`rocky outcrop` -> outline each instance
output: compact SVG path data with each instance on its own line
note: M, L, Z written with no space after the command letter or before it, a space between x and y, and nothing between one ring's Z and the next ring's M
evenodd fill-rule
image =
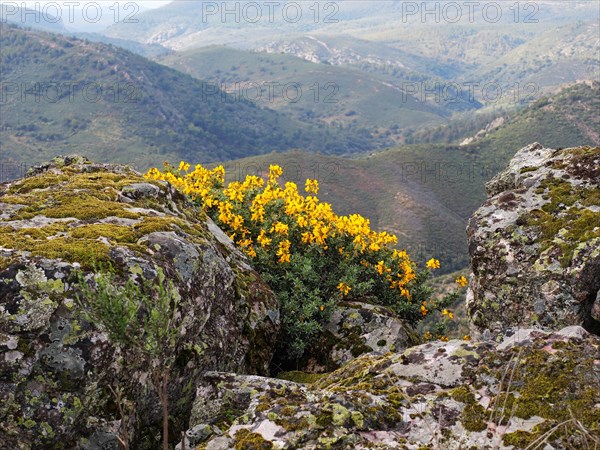
M455 450L469 448L523 449L534 442L546 442L548 449L591 448L600 442L598 419L600 412L600 339L579 327L570 327L554 333L522 329L499 345L455 340L424 344L404 351L380 356L364 355L310 384L217 372L206 373L200 380L189 429L178 449L213 450L244 449L365 449L369 448L402 449L429 448Z
M467 231L472 272L467 300L467 308L473 324L478 331L489 330L493 336L515 327L542 327L556 329L570 325L581 325L593 333L600 334L600 148L583 147L560 150L545 148L539 144L533 144L520 150L511 161L508 167L487 184L489 198L470 220Z
M389 309L383 306L359 302L344 302L337 305L330 318L324 327L323 337L319 340L321 345L311 351L312 357L304 369L309 372L330 372L340 367L364 353L383 354L392 351L401 351L419 343L419 336L401 319Z
M0 440L2 448L62 449L67 448L118 448L116 435L128 430L132 449L158 448L160 413L156 392L149 384L149 367L143 367L130 349L114 345L96 325L87 321L76 299L78 285L73 271L80 268L86 275L101 264L112 264L118 274L118 284L129 279L156 279L158 267L173 281L181 300L179 304L184 325L179 329L180 343L171 373L169 393L172 433L186 426L195 392L195 377L207 370L267 375L279 324L278 305L272 293L215 224L166 183L145 180L141 175L124 166L95 164L79 156L61 157L43 166L34 168L26 178L0 186ZM118 408L129 405L134 414L127 428L122 422ZM121 402L113 394L122 388Z

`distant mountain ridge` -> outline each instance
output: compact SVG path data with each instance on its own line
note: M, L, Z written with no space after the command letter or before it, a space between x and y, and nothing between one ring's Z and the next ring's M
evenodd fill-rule
M398 86L356 68L311 62L289 55L244 51L222 46L215 46L174 53L158 58L160 62L197 78L214 82L226 89L237 90L237 86L262 87L262 94L250 89L252 97L258 98L258 103L267 107L288 113L296 118L321 123L360 127L369 127L382 131L392 129L400 135L408 128L417 128L445 123L455 110L475 110L480 104L461 99L449 104L423 100ZM286 101L281 93L285 86L296 86L294 90L300 89L302 94L295 102ZM281 85L275 99L270 99L268 86Z
M283 13L285 5L298 2L280 2L271 19L266 10L259 11L255 21L250 20L251 1L233 2L216 2L209 8L206 2L185 1L173 3L151 11L140 13L137 24L116 24L104 31L105 36L136 41L145 44L159 44L176 51L185 51L213 45L286 54L316 62L358 69L399 86L406 81L440 81L486 85L496 83L504 90L518 83L535 85L535 92L521 92L537 97L566 83L596 79L599 71L597 34L600 13L595 2L573 1L565 5L557 1L478 3L470 10L461 2L441 1L429 6L433 14L425 14L423 2L343 1L311 4L301 2L302 19L296 23ZM506 95L501 103L491 102L491 108L499 105L512 107L516 102ZM489 104L488 95L480 88L476 94L476 101ZM460 7L458 20L453 19L449 11ZM498 19L490 16L493 8L500 8ZM224 12L238 10L233 15Z
M2 160L30 163L42 161L57 153L82 152L96 160L132 163L141 169L160 164L165 160L186 159L209 162L295 148L326 152L347 153L372 149L382 145L382 140L374 141L370 135L311 125L261 107L245 99L222 92L218 88L114 46L0 24L0 60L3 70L2 115L0 119L0 152Z

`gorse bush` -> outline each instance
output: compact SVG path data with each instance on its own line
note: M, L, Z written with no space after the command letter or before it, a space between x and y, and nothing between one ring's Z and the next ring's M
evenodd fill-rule
M295 183L280 181L282 170L279 166L271 166L267 179L248 175L245 180L225 184L225 171L222 165L210 170L198 164L191 172L189 163L181 162L178 168L165 164L165 170L152 169L146 174L146 178L168 181L200 206L252 260L253 265L278 296L280 302L282 326L278 344L279 354L292 360L300 358L315 342L336 303L346 300L357 300L386 306L414 325L429 313L447 307L453 300L452 295L436 301L432 297L432 290L425 285L432 269L439 268L439 261L431 259L424 270L419 271L406 252L397 248L397 238L385 232L376 232L371 229L369 220L359 215L341 216L334 213L330 204L318 200L319 185L317 180L307 180L304 189L306 195L302 195Z

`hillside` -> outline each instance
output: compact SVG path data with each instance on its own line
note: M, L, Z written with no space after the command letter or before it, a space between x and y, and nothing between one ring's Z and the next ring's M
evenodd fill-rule
M554 148L578 146L582 142L588 145L600 145L600 139L596 130L600 129L600 119L597 114L600 103L600 82L592 86L581 84L567 88L555 96L542 99L509 119L501 126L469 145L447 144L425 144L407 145L362 157L351 159L299 152L266 155L229 162L225 166L233 179L244 178L246 174L265 173L272 162L282 165L286 179L302 184L305 178L319 178L322 188L320 198L333 204L335 210L342 214L357 212L370 219L374 227L398 234L401 245L405 245L418 260L424 261L434 256L442 260L442 272L449 272L464 268L468 262L465 233L466 221L485 198L485 183L504 167L517 150L535 141Z
M227 89L235 91L237 86L248 86L247 95L253 98L258 97L258 104L288 113L299 119L350 126L365 126L384 130L392 127L399 131L412 127L430 126L445 122L454 108L473 109L475 105L462 101L460 106L455 106L451 109L432 102L422 102L399 87L356 68L312 62L291 55L243 51L221 46L213 46L171 54L158 60L164 64L200 79L215 82ZM283 86L299 85L303 92L297 102L286 101L280 92L282 88L277 89L272 102L269 96L269 83L279 83ZM257 94L256 88L249 88L257 85L262 87L262 94Z
M501 2L499 20L489 20L488 4L476 4L470 14L462 5L459 20L450 20L446 13L424 17L422 4L416 5L417 11L409 14L406 2L372 1L337 1L332 8L319 3L318 17L314 6L303 6L301 20L292 22L287 19L280 4L271 19L263 9L256 22L246 20L251 2L220 2L215 13L207 14L202 2L178 1L154 10L141 13L137 24L116 24L103 32L106 36L136 41L145 44L159 44L177 51L185 51L204 47L225 45L234 48L287 54L316 62L360 70L399 87L402 82L413 81L476 83L500 83L504 90L519 83L519 94L535 98L565 83L595 78L598 72L597 42L599 11L594 1L571 1L567 6L555 1L513 3ZM455 2L435 2L433 10L447 11ZM232 10L235 5L240 11L236 19L232 14L223 19L222 14L226 7ZM480 88L475 92L478 102L489 103ZM496 103L505 105L515 103L509 94ZM535 89L523 87L528 83L534 83Z
M0 120L0 136L2 159L29 164L50 158L58 153L82 152L101 161L129 162L142 169L170 160L185 158L204 162L230 159L277 150L296 148L341 153L367 150L382 144L369 140L369 134L350 133L305 124L254 104L241 98L225 94L213 86L114 46L0 24L0 62L3 68L2 116Z
M600 29L600 24L596 21L579 22L561 26L557 29L549 30L532 39L526 43L511 50L495 60L490 62L476 72L478 77L505 86L518 82L523 86L529 83L533 83L540 89L556 86L574 80L597 79L599 69L597 39Z
M589 20L598 11L593 2L585 1L572 1L567 8L553 0L543 0L536 2L535 9L520 4L517 12L513 5L503 5L499 20L487 20L486 4L475 4L471 16L461 9L459 20L441 20L441 13L436 17L430 15L424 20L420 9L410 14L404 2L383 0L339 0L333 5L300 6L301 15L294 17L295 9L284 11L284 5L279 3L269 12L265 5L259 10L253 9L251 0L219 2L215 10L198 1L176 0L162 7L137 14L137 23L117 23L103 33L108 36L134 40L146 43L160 43L170 48L179 50L219 43L250 48L260 42L282 35L297 36L318 33L326 35L333 32L373 41L391 41L395 39L409 41L417 47L415 53L437 54L432 44L445 34L456 33L456 27L461 28L469 35L479 34L478 38L464 44L476 44L482 52L486 50L486 39L482 39L489 30L521 30L523 35L547 31L548 24L554 26L579 20ZM458 50L442 56L465 59L474 57ZM445 0L438 3L440 10L452 1ZM441 40L450 48L460 49L450 42ZM224 15L226 11L237 11L238 15ZM431 34L424 34L428 28ZM439 25L454 24L449 27Z

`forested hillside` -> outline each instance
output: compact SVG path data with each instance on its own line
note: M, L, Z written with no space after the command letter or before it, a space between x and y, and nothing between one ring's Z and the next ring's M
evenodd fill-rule
M45 160L59 153L81 152L102 161L128 162L141 169L170 160L186 158L204 162L225 160L273 151L297 148L326 152L347 153L372 149L382 145L381 141L372 141L367 133L330 129L301 122L256 105L239 96L226 94L216 87L117 47L44 32L20 29L6 24L0 24L0 63L3 69L2 114L0 121L0 139L3 159L28 164Z

